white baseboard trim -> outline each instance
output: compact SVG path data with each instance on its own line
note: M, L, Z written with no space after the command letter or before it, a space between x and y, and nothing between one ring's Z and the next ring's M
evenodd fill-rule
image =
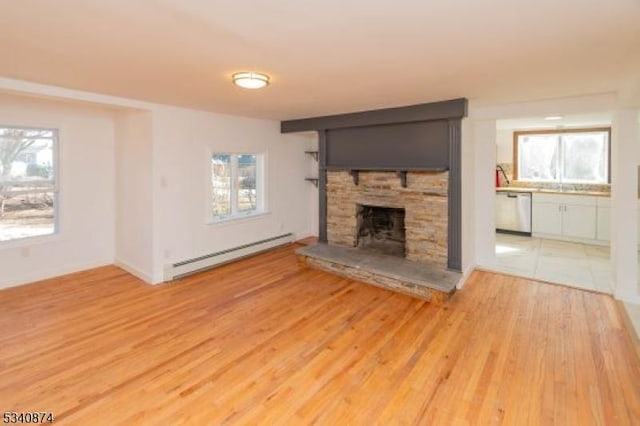
M294 234L294 242L297 241L311 237L316 237L317 239L317 234L315 233L303 233L297 234L298 233Z
M614 292L614 298L625 303L640 305L640 295L636 294L631 294L620 292Z
M151 275L147 273L142 271L142 269L132 265L131 264L120 259L116 259L114 262L115 265L138 278L148 284L152 284L153 280Z
M640 323L638 320L638 312L631 312L640 305L637 305L620 301L616 301L626 327L630 333L633 340L640 355Z
M477 269L477 265L473 264L475 265L468 266L466 270L463 271L463 274L456 287L459 290L463 288L472 273Z

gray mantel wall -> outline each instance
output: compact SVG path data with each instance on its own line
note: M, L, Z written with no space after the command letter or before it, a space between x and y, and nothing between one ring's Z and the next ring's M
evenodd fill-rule
M319 182L319 240L327 243L327 170L346 170L352 172L356 180L359 171L448 171L449 176L448 193L448 252L447 265L450 270L461 271L461 119L467 115L467 100L463 98L452 100L395 108L297 120L283 121L280 128L283 133L313 130L317 131L319 136L318 174Z

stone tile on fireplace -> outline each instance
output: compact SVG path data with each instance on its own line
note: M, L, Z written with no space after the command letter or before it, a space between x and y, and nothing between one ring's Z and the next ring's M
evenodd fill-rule
M351 248L357 246L357 221L358 205L374 206L390 208L400 208L405 210L404 224L405 228L405 257L410 261L433 263L446 269L448 252L448 172L408 172L407 177L407 186L403 187L396 173L385 171L363 171L359 173L359 183L355 184L348 171L328 171L327 176L327 240L329 244Z

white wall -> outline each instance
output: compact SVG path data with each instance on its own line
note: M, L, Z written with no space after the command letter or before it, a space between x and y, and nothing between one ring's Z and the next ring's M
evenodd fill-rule
M309 202L309 214L308 220L309 236L318 236L319 232L319 189L310 182L306 183L310 189L308 198ZM312 132L306 132L297 134L300 137L305 138L306 151L318 151L319 148L318 133L314 131ZM318 161L307 155L307 161L305 177L318 177L319 170Z
M112 263L114 256L114 206L115 198L114 171L114 130L113 113L109 110L80 104L56 102L12 95L0 94L0 125L59 128L59 234L27 240L0 243L0 287L6 287L75 271Z
M280 133L279 122L246 118L170 107L160 107L153 110L153 162L154 260L153 282L162 281L163 265L290 232L301 238L317 233L310 219L315 214L309 201L315 188L303 179L308 173L308 157L303 153L311 147L309 138L301 135L284 135ZM208 196L210 189L210 155L214 152L257 152L266 155L266 203L268 214L224 223L207 223L210 219Z
M119 113L116 122L116 192L117 196L116 209L116 233L115 264L148 282L152 282L153 268L153 224L152 163L153 159L152 114L147 111L128 111Z
M612 189L611 200L611 257L612 281L616 298L633 303L640 303L640 292L638 286L637 248L638 244L638 220L637 205L638 193L637 182L638 160L640 153L640 129L638 109L622 109L615 112L612 128L611 155L612 166L611 171Z
M475 185L474 200L475 237L473 241L475 247L476 261L479 266L493 268L496 262L495 253L495 182L494 178L495 174L496 154L495 144L496 136L496 120L484 119L486 120L470 120L470 127L475 151L474 162Z
M496 134L497 158L497 163L513 163L513 135L514 131L511 129L497 129Z
M462 267L463 277L458 286L461 287L465 282L467 277L472 271L476 264L475 237L475 196L476 188L475 183L476 179L475 172L475 149L471 132L471 122L467 119L463 119L461 125L461 203L462 221L461 228L462 250Z
M289 232L300 238L317 234L317 191L304 177L314 175L314 165L304 151L317 149L317 138L312 135L284 135L280 133L279 122L246 118L171 107L0 78L2 88L22 95L0 95L0 111L4 125L44 126L60 129L61 167L60 180L61 194L60 235L0 245L0 286L10 286L115 262L147 282L160 282L165 264ZM210 190L209 157L213 151L258 152L266 155L267 199L268 213L258 217L218 224L209 223L207 196Z

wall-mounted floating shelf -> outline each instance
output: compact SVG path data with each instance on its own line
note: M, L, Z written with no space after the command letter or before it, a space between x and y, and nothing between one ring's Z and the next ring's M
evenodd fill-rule
M318 159L318 151L305 151L305 154L307 154L311 156L317 163Z
M305 154L309 155L318 163L319 155L318 151L305 151ZM308 177L304 179L309 182L313 183L316 188L319 186L319 178L313 177Z

